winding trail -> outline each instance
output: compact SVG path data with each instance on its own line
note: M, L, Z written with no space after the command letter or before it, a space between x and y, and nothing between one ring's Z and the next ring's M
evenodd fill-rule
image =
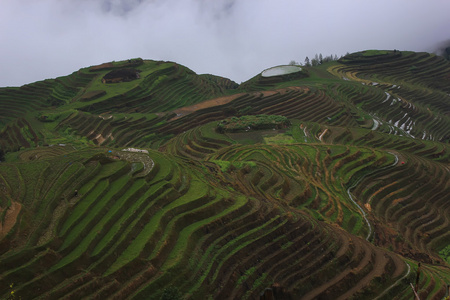
M319 135L318 139L322 142L323 142L323 137L328 131L328 129L326 129Z
M395 157L395 161L394 161L393 165L387 167L392 167L398 164L399 159L397 154L390 152L386 152L394 156ZM386 167L384 168L380 169L382 170L388 168Z
M368 219L367 219L365 211L364 211L361 207L354 199L350 191L350 189L354 188L364 177L363 175L357 182L347 189L347 193L350 200L357 206L366 222L368 226L369 230L366 240L368 241L373 232L372 227Z
M351 189L352 189L362 181L367 175L367 174L360 178L351 186L347 189L347 193L349 198L357 207L360 211L368 226L369 230L366 240L368 241L371 236L373 232L372 226L366 216L366 213L361 207L354 199L351 193ZM388 153L395 156L395 160L393 164L380 169L378 170L384 170L384 169L396 166L399 160L397 155L395 153L389 152Z
M376 130L379 126L379 123L381 123L372 116L373 120L374 123L372 128L371 129L372 131Z
M399 279L393 284L387 288L380 294L375 298L374 299L374 300L379 299L383 296L392 288L397 285L403 280L410 274L411 268L409 264L405 262L406 265L408 270L407 271L407 272L403 277Z

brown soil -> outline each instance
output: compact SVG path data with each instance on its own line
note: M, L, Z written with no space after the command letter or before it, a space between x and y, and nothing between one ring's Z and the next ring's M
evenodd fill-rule
M390 248L396 253L404 257L407 257L416 260L420 262L432 264L436 261L440 261L442 264L440 257L432 257L427 253L425 253L416 248L411 246L408 242L404 240L401 236L394 228L394 224L384 224L377 220L371 220L372 224L373 224L375 236L374 237L374 244L377 246L388 249Z
M84 102L93 100L103 96L107 94L106 93L104 90L95 90L93 91L92 91L85 93L81 96L80 101Z
M221 97L204 101L190 106L180 108L174 111L177 115L173 118L168 121L172 121L180 118L184 116L192 113L198 110L215 106L226 104L239 97L240 96L244 95L246 93L241 93L233 95Z
M176 113L177 115L169 120L170 121L176 120L194 112L203 109L207 108L226 104L236 99L241 96L242 96L248 93L241 93L232 95L220 97L204 101L193 105L180 108L173 111L173 113ZM309 89L305 87L292 87L288 88L269 91L264 91L249 93L251 95L261 95L264 97L270 96L278 93L283 94L290 90L303 90L308 91Z
M132 81L140 78L139 71L133 68L124 68L122 69L115 69L111 71L104 76L102 80L103 83L116 83Z
M38 242L38 246L43 245L51 240L54 236L53 232L54 232L57 225L58 220L63 216L67 208L68 204L68 202L62 200L60 203L53 212L51 222L44 233L40 238Z
M101 70L107 68L112 68L114 66L111 62L109 63L105 63L98 65L90 67L90 71L94 71Z
M393 153L398 156L398 161L396 166L400 166L406 164L407 162L406 157L402 155L402 154L395 151L389 151Z
M18 214L19 214L22 207L21 203L15 202L13 201L11 205L7 210L4 221L0 223L0 239L1 239L6 236L16 223Z

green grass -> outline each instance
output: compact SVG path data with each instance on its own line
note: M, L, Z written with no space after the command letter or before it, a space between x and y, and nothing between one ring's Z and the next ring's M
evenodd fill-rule
M217 132L236 132L252 130L268 129L277 128L277 129L282 128L288 127L290 125L290 121L286 117L274 115L255 115L257 116L249 115L239 117L234 117L220 121L217 125Z
M233 206L228 207L228 208L223 210L219 213L213 216L197 222L190 225L186 227L180 232L179 237L176 244L172 250L170 255L166 261L165 265L162 268L162 270L166 270L172 267L181 259L181 255L185 254L186 250L189 240L195 232L203 226L226 215L234 210L238 209L240 205L243 205L243 203L235 202ZM210 203L210 205L214 205L217 201L221 201L224 199L218 199L214 202Z
M119 269L124 265L137 257L144 247L148 240L155 232L159 227L160 222L165 213L176 207L187 203L197 199L205 195L207 191L203 182L196 179L191 181L191 183L188 192L184 195L169 204L155 214L149 221L130 246L128 246L125 250L117 259L106 272L105 275L110 274Z
M240 250L254 242L259 239L263 236L268 234L273 231L274 231L279 227L285 224L288 220L284 220L280 223L272 227L268 226L273 222L279 218L279 215L269 220L261 226L248 231L246 233L231 241L220 251L222 252L227 251L225 256L221 260L218 264L216 271L212 274L214 275L210 278L210 282L215 281L219 273L220 267L223 263L223 262L228 260Z
M197 280L195 285L190 288L189 293L191 293L197 289L199 288L199 287L205 279L209 270L211 269L212 265L214 262L214 258L211 260L207 260L208 257L214 255L215 258L218 254L213 252L218 249L217 248L216 246L220 239L216 239L208 248L203 255L200 262L198 262L197 267L201 266L205 263L207 263L207 266L203 272L201 277ZM249 199L241 196L236 199L237 200L235 205L242 206L246 204Z
M59 175L56 181L52 184L52 189L48 190L45 196L48 199L52 199L56 197L59 190L60 193L70 185L71 181L68 180L73 179L74 179L75 176L80 174L80 170L81 172L84 167L83 164L76 162L74 163L70 162L68 167L65 169L63 173Z
M113 68L91 72L88 67L67 76L15 88L0 89L0 148L6 152L6 162L0 163L0 220L5 222L12 202L22 204L17 224L1 243L0 268L0 299L8 291L2 288L17 282L17 295L23 298L158 298L167 286L177 286L187 297L203 299L222 290L215 283L236 289L237 298L250 298L274 283L272 278L284 278L293 291L307 292L320 287L329 277L313 277L325 272L339 276L338 261L352 268L351 278L365 275L369 267L359 270L356 264L365 251L376 250L379 257L392 255L373 239L371 244L352 237L367 235L368 227L359 210L348 198L347 188L351 186L356 202L372 204L370 224L395 228L403 238L396 241L418 256L408 262L416 268L424 253L436 262L439 256L450 265L450 246L446 242L445 203L447 174L445 167L449 163L448 130L449 63L434 55L380 50L367 50L348 56L342 60L304 68L304 78L262 78L258 75L236 89L226 90L230 82L208 75L198 76L189 69L171 62L144 61L139 67L141 78L130 82L104 85L101 80L111 69L127 65L125 61L112 63ZM432 297L442 294L449 277L444 267L423 262L424 270L420 286ZM118 151L126 147L155 148L149 154L156 167L150 174L142 176L143 164L124 155L118 160L109 159L108 150ZM172 120L174 109L235 92L244 94L226 104L209 108ZM321 268L313 269L298 280L290 275L305 271L300 253L315 262L317 250L323 248L329 254L341 249L340 257ZM388 287L395 264L389 263L379 276L364 285L367 289ZM414 119L412 138L389 132L395 122L401 128L408 116ZM277 125L275 118L289 119L291 126L277 130L254 130L260 125ZM391 298L412 296L411 289L400 284L389 292ZM243 132L221 134L216 129L222 119ZM262 255L264 247L273 247L283 266L273 268L272 257ZM344 293L349 290L348 279L344 278L327 289ZM298 226L318 230L304 233L314 238L302 245L296 233L302 233ZM105 142L108 148L96 147L96 133L112 134ZM406 165L392 166L395 157L386 153L395 152ZM420 225L421 232L407 233L408 224ZM373 117L381 122L373 132ZM38 243L45 236L47 251ZM366 290L359 290L352 298L359 298ZM413 269L404 281L413 281ZM327 132L322 141L317 138L326 128ZM424 130L430 141L421 140ZM339 248L344 239L349 248ZM422 215L415 219L417 208ZM325 239L320 233L329 232Z
M253 274L256 270L256 268L254 267L247 269L244 273L238 280L236 284L236 286L239 286Z
M206 138L207 139L223 140L223 141L231 143L234 141L230 139L225 135L220 133L216 132L217 122L214 121L206 124L201 127L200 126L201 133L202 131L202 136Z
M122 215L111 227L100 241L93 250L91 256L96 256L102 251L103 251L107 244L111 242L113 238L119 231L122 227L125 222L129 218L131 218L138 213L137 209L144 203L148 201L148 199L159 187L158 185L154 185L147 190L144 194L133 202L131 206L127 207L127 209ZM143 179L138 181L141 185L144 185ZM123 198L127 198L125 194ZM129 191L126 192L131 194Z
M104 179L97 182L94 188L81 200L77 204L68 218L63 225L60 231L59 235L64 236L69 228L70 228L79 220L81 220L86 213L89 207L98 200L103 193L107 190L110 184L108 180ZM81 194L81 191L78 192Z
M365 50L367 51L363 51L362 54L364 56L373 56L389 54L390 52L391 51L381 50Z
M92 242L98 235L104 234L105 226L109 220L123 208L125 203L132 194L140 188L145 184L145 180L139 178L126 192L123 196L116 200L113 205L109 208L107 212L87 234L83 239L76 247L72 252L65 256L63 260L60 261L59 266L63 266L68 263L74 260L86 252L88 247ZM120 184L124 185L129 180L125 176L121 183L117 181L111 186L115 187L118 186L114 192L118 192ZM65 245L66 244L70 243L71 239L70 233L65 240L65 242L62 247L63 250ZM73 232L78 232L82 229L78 230L75 226ZM105 208L104 203L99 203L99 206ZM92 220L87 214L86 220ZM95 206L92 211L98 211ZM105 198L107 199L109 195L106 193ZM105 244L99 246L100 250ZM111 196L114 194L111 192ZM87 221L83 222L87 224ZM82 225L80 222L80 228Z
M231 167L239 169L247 166L254 167L256 166L256 163L252 161L233 161L215 160L211 160L211 161L219 166L222 172L227 172L230 168Z
M96 216L105 206L115 193L117 192L128 182L129 178L123 177L118 181L120 182L115 181L114 184L111 183L101 186L102 190L94 190L99 194L95 193L94 195L98 195L104 192L105 189L108 189L107 193L102 197L98 198L85 197L89 203L85 203L78 211L74 211L73 215L74 215L76 219L81 221L73 227L68 233L64 240L64 242L60 249L62 250L69 246L80 234L86 227L90 221L92 221ZM66 225L63 229L70 226Z
M247 291L244 295L242 299L248 299L253 291L259 291L269 284L271 281L268 277L270 276L266 273L262 273L254 282L252 286L252 290Z
M100 170L98 174L91 180L84 185L84 186L79 189L79 195L83 195L87 193L92 189L97 186L97 182L102 179L107 178L111 176L123 168L127 165L127 161L115 161L113 162L107 163L102 165Z
M285 134L278 134L274 136L271 136L263 137L266 144L291 144L296 142L293 137Z
M115 239L114 245L109 248L106 255L110 255L115 250L117 246L125 241L136 229L136 224L141 220L148 209L155 205L155 201L164 197L164 192L157 197L153 197L153 195L162 190L167 192L171 190L167 188L168 184L169 183L161 181L151 186L141 198L146 204L144 205L143 209L139 210L135 210L135 207L129 209L119 221L115 223L115 224L105 237L100 242L102 245L109 241L107 241L118 227L123 223L130 214L135 216L131 223L124 230L122 234ZM93 251L96 255L101 251L98 245ZM101 262L102 261L98 261L94 266Z
M450 266L450 245L448 245L445 247L440 251L439 250L439 254Z

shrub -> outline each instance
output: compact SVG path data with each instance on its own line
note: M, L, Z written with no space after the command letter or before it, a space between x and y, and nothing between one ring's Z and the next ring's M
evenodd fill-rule
M290 126L290 122L287 118L283 116L273 115L262 115L250 116L245 116L239 117L234 117L223 120L218 123L217 127L217 131L222 133L227 132L235 132L252 130L271 129L279 129L286 128Z
M171 286L166 288L165 288L160 298L160 300L180 300L182 299L182 295L178 289L178 288Z

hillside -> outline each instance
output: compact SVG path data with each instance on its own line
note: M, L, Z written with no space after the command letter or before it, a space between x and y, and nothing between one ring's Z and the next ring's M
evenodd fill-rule
M410 52L369 50L347 55L339 60L314 67L277 67L261 73L240 85L228 79L210 74L199 75L177 63L136 59L87 67L66 76L12 88L0 88L0 296L7 298L13 291L16 298L31 299L313 299L410 299L414 297L410 284L416 285L420 299L442 299L450 282L450 62L435 54Z

